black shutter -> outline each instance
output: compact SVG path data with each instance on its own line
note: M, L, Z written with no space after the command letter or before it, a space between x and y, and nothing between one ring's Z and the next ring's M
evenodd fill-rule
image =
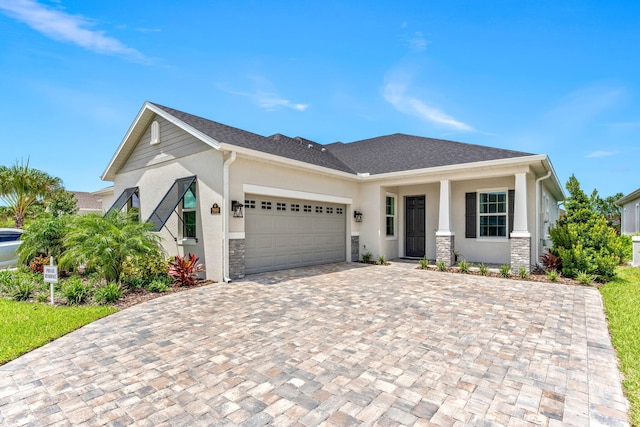
M132 198L134 194L138 192L138 187L132 187L124 190L122 194L118 198L106 213L105 216L111 215L110 214L115 211L118 212L122 210L122 209L128 202Z
M155 224L151 231L160 231L168 219L175 210L192 184L196 181L196 176L177 179L172 186L167 192L164 197L155 209L147 221L149 223Z
M509 190L508 193L508 237L511 238L511 233L513 232L514 226L514 214L515 194L515 190Z
M477 208L476 204L477 198L477 193L471 192L466 194L466 209L465 216L466 220L465 231L465 238L477 238L477 222L476 218L477 214Z

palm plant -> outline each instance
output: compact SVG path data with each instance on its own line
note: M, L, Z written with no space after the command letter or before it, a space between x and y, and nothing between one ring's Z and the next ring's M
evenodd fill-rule
M37 169L31 168L28 161L26 163L23 161L10 167L4 166L0 166L0 199L13 211L15 227L22 228L24 224L24 219L28 209L37 202L62 189L62 183L60 179Z
M20 262L25 263L38 256L59 258L65 249L63 240L68 230L70 220L68 215L64 215L56 217L50 214L43 214L42 216L27 225L24 232L21 237L22 243L17 250Z
M114 213L107 216L92 214L75 218L64 240L67 249L60 259L60 265L65 268L76 267L82 263L91 268L96 268L108 282L119 282L124 264L128 257L137 256L154 255L160 252L159 237L150 231L152 225L147 223L139 223L136 215L126 215L122 213Z

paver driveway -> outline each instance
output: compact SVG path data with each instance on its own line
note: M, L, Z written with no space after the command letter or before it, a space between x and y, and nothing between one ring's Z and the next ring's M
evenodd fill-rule
M0 367L0 423L6 425L86 424L91 425L239 425L317 425L321 423L343 425L626 425L627 403L621 391L615 356L610 343L599 293L592 288L513 281L415 270L412 265L396 263L390 266L363 266L359 264L340 264L250 276L246 281L214 285L167 296L114 314Z

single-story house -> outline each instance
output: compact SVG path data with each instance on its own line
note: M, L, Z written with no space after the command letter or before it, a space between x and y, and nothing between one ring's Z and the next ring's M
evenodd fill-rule
M138 209L141 220L153 223L169 256L195 253L206 266L206 277L215 280L232 280L245 274L332 262L356 261L369 252L374 258L426 258L452 265L456 255L469 261L496 264L510 264L514 271L532 268L549 246L548 227L558 219L558 204L565 196L548 156L402 134L395 134L347 143L320 144L304 138L278 134L263 136L153 103L144 103L101 177L113 183L113 203L109 210Z
M632 239L632 248L633 252L632 259L632 265L637 267L640 266L640 188L616 201L615 204L621 208L621 234L633 236Z
M632 235L640 232L640 188L621 198L614 203L621 208L621 234Z
M93 193L89 192L71 191L77 203L78 213L80 215L85 215L91 213L99 213L103 212L103 206L100 198Z

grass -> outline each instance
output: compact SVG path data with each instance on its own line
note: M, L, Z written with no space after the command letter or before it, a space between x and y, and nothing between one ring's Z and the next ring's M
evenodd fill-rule
M115 308L106 306L89 306L69 307L53 306L0 299L0 365L16 358L23 354L54 340L78 328L117 311Z
M632 425L640 426L640 268L620 267L616 271L616 278L600 288L608 320L610 333L620 361L620 368L624 378L623 385L626 395L630 402L629 416Z

